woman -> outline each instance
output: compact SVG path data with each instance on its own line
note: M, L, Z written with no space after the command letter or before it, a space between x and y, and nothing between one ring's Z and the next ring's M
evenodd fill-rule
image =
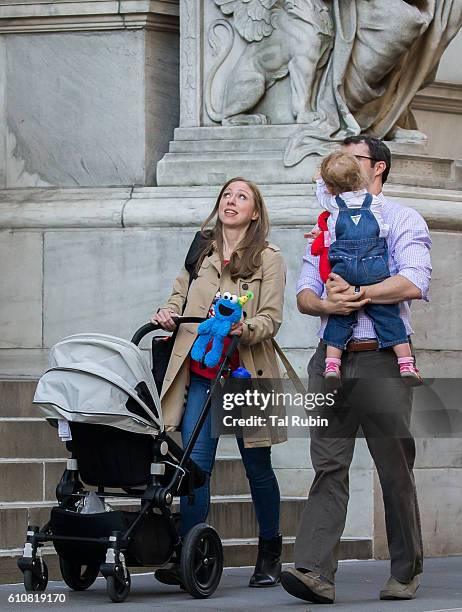
M206 237L205 246L196 265L197 277L189 286L189 274L184 268L175 281L172 294L167 303L150 319L171 332L176 328L172 317L177 315L206 317L218 291L241 295L250 289L255 296L244 305L243 320L233 325L230 334L239 336L238 352L231 358L232 369L242 364L254 378L276 378L280 376L271 339L275 336L281 324L285 281L285 266L279 249L265 241L270 227L266 207L258 187L245 179L235 178L228 181L222 188L212 212L202 226L202 233ZM278 485L271 463L271 444L286 441L285 431L267 427L267 430L258 429L258 439L250 437L237 440L249 483L260 532L257 563L249 585L257 587L273 586L279 582L282 537L279 533L279 515L280 497ZM179 329L162 388L161 401L166 429L181 429L183 445L187 444L217 370L206 368L190 359L189 354L196 336L197 325L184 324ZM208 478L206 483L195 492L195 503L190 505L187 497L180 499L181 529L183 537L194 525L205 521L209 510L210 490ZM213 468L218 439L211 437L211 419L209 414L192 452L192 459L210 476ZM157 570L156 578L169 584L182 584L179 569ZM189 385L187 400L184 408L185 391ZM216 218L213 229L206 228Z

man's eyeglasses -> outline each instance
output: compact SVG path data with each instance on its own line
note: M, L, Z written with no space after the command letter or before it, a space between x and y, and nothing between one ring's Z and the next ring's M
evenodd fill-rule
M379 161L374 158L362 155L354 155L354 157L360 161L361 159L365 159L370 160L375 162L377 161Z

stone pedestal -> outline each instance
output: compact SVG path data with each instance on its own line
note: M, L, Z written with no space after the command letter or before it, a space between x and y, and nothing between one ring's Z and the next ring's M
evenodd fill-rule
M322 157L312 154L295 166L287 167L284 163L284 153L288 141L300 127L296 125L275 125L270 126L202 127L176 128L174 140L170 143L169 151L158 164L157 177L158 184L164 186L185 185L183 186L221 184L233 176L245 176L260 184L274 184L285 185L310 183ZM462 172L454 159L427 155L425 145L387 142L393 154L393 171L389 182L404 185L449 189L458 189L462 187Z

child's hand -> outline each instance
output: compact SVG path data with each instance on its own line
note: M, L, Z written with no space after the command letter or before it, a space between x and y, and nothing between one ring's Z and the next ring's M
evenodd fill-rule
M229 335L235 335L240 337L242 335L243 331L243 323L244 322L240 321L236 323L233 323L230 330Z
M312 182L315 183L316 183L318 179L322 178L321 175L320 167L318 167L315 171L315 172L312 178Z
M321 232L321 231L319 228L315 227L309 233L305 233L303 237L309 240L307 241L311 244L315 239Z
M354 288L346 281L342 277L335 273L331 272L326 283L326 288L328 292L341 293L348 291L351 288L354 293Z

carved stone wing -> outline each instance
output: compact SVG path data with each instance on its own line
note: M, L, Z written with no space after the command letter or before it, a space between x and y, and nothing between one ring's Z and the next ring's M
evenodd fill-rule
M234 22L236 30L246 41L251 42L260 41L265 37L270 36L274 29L273 20L274 14L273 7L277 4L279 0L214 0L216 4L226 16L234 14Z

